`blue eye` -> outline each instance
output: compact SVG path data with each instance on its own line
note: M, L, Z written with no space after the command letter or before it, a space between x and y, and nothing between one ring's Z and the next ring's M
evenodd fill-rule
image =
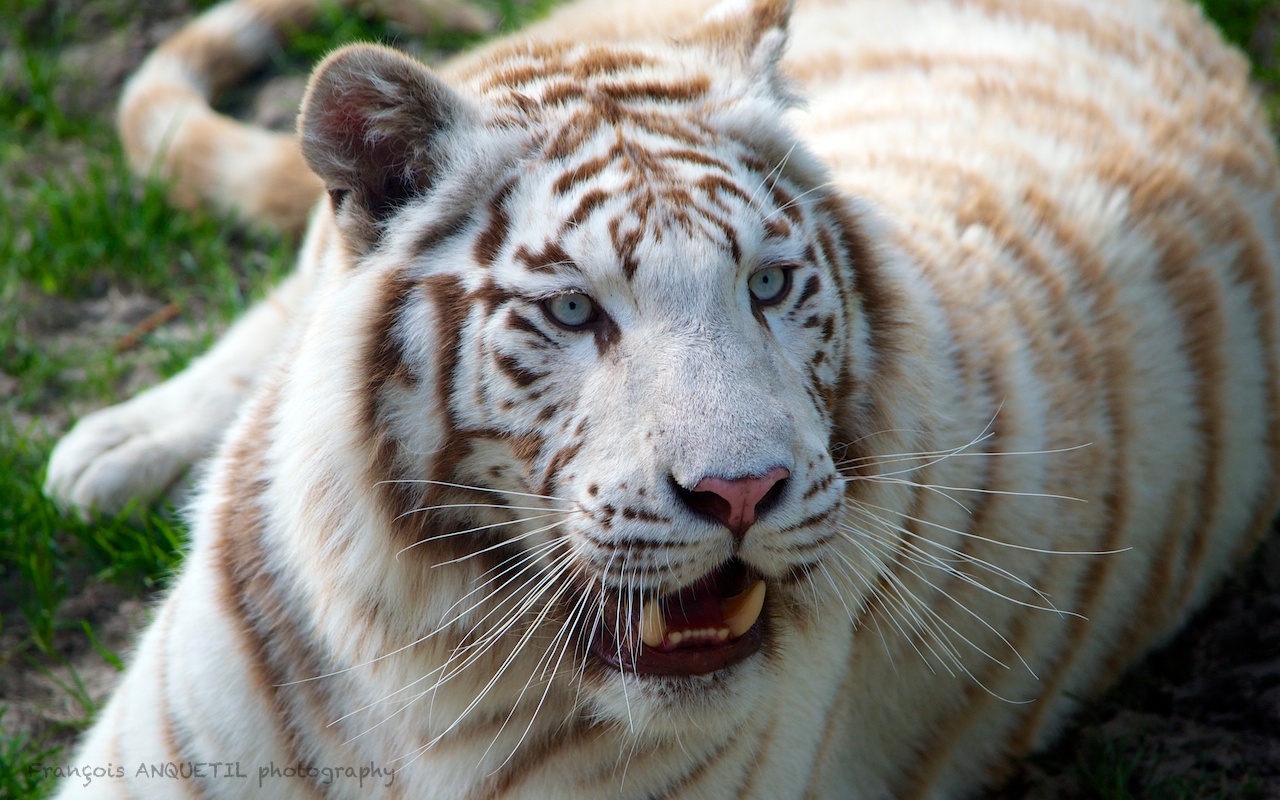
M754 301L759 305L766 306L779 303L785 296L790 286L789 271L779 266L773 266L759 270L751 275L748 282L748 287Z
M543 302L543 307L552 320L564 327L572 329L581 328L594 320L596 316L596 310L593 302L587 295L575 292L555 296Z

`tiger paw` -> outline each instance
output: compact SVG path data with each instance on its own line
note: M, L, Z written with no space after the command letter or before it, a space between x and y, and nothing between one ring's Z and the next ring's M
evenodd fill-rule
M57 444L50 459L44 489L46 496L86 517L89 512L118 513L133 499L143 502L154 500L171 487L198 454L201 432L168 403L157 403L158 397L145 394L130 401L95 412L83 418Z

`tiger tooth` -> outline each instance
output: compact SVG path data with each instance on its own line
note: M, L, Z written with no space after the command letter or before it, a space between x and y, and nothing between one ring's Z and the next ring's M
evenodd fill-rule
M647 646L654 648L659 647L665 640L667 633L667 629L660 603L656 600L645 602L642 608L640 624L640 636L643 643Z
M722 614L732 637L737 638L743 635L754 625L762 610L766 591L764 580L758 580L739 595L722 600L720 604Z

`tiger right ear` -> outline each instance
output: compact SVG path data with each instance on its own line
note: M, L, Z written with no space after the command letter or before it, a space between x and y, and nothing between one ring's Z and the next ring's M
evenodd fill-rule
M777 68L785 49L788 27L795 0L723 0L708 11L700 23L687 35L680 37L680 42L709 49L715 56L754 77L763 80L782 98L788 94L780 90Z
M344 228L369 248L376 242L383 222L404 202L431 189L459 138L478 126L477 116L465 99L419 63L387 47L358 45L339 50L324 60L312 76L302 106L299 128L303 153L308 165L324 180Z

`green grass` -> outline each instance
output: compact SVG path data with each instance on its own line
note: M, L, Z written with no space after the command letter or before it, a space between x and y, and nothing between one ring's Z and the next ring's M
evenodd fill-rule
M1198 0L1199 4L1222 31L1228 39L1243 49L1249 50L1255 32L1264 14L1275 11L1276 5L1275 0Z
M1150 751L1125 737L1114 739L1098 736L1087 737L1078 752L1073 768L1086 796L1100 800L1242 800L1260 796L1260 790L1252 793L1247 785L1243 790L1210 767L1205 766L1189 774L1163 775L1158 771L1167 754Z
M92 582L111 583L141 596L163 587L180 563L186 532L169 509L131 509L121 516L87 523L62 514L39 492L49 452L60 431L47 429L38 422L59 409L98 407L120 399L136 370L149 370L161 377L173 374L211 341L220 327L289 268L293 247L279 237L243 231L217 215L179 211L167 203L162 186L135 179L128 171L106 115L76 114L58 102L63 50L103 33L88 28L77 8L89 3L0 0L0 17L11 22L0 31L0 51L12 60L0 88L0 189L5 208L0 217L0 637L0 667L17 662L57 678L68 701L81 715L67 724L74 730L90 722L95 704L64 656L68 641L118 669L120 657L101 644L89 621L64 612L64 601ZM102 298L114 286L180 307L178 331L158 330L129 352L116 353L115 341L52 337L30 324L52 303L76 304ZM13 710L0 700L0 797L27 800L47 794L52 782L33 767L57 762L62 731L55 727L32 731L12 727ZM313 30L293 31L278 69L302 69L341 43L358 39L405 43L393 25L329 11ZM1078 768L1099 797L1126 798L1150 773L1151 757L1110 744L1087 754ZM1203 0L1203 5L1233 41L1247 47L1262 15L1276 12L1280 0ZM545 12L555 0L497 0L489 5L507 30ZM444 32L417 43L427 51L450 51L475 43L481 37ZM99 18L121 22L136 10L134 4L120 0L96 5ZM1259 68L1260 78L1280 85L1274 65ZM1186 793L1162 797L1213 797Z
M1276 37L1268 46L1266 38L1254 35L1264 23L1275 24L1280 18L1280 3L1275 0L1196 0L1210 18L1216 23L1227 39L1250 55L1254 79L1267 90L1264 103L1273 126L1280 125L1280 100L1276 97L1280 90L1280 37Z
M40 772L41 766L57 755L58 750L45 745L43 738L34 738L24 733L11 737L0 738L0 797L15 799L41 796L47 783ZM4 725L4 717L8 710L7 706L0 704L0 726Z

